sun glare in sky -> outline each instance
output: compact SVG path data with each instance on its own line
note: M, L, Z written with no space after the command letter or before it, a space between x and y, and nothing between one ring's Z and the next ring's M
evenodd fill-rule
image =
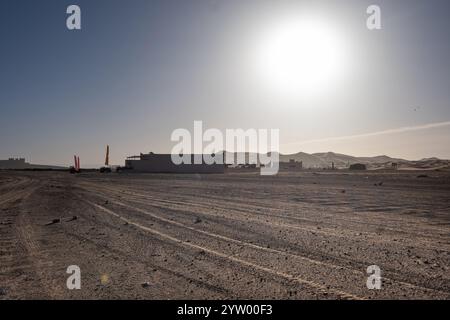
M257 50L256 67L261 79L268 88L286 97L309 96L321 93L333 86L339 81L339 77L345 70L345 45L340 35L333 27L324 20L300 17L294 17L275 23L263 33Z

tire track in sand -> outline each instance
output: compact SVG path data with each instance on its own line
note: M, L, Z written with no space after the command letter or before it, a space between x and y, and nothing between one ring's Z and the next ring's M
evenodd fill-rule
M312 264L318 265L318 266L331 268L337 270L345 270L353 274L366 276L366 274L362 271L344 266L334 264L313 259L300 255L261 246L251 243L231 238L218 234L195 228L176 221L171 220L149 212L140 208L126 204L120 201L113 200L105 195L102 196L106 199L107 198L109 202L129 209L133 211L136 211L160 221L193 231L217 239L234 243L243 246L263 251L290 257L305 261ZM448 296L448 293L443 291L418 285L384 276L383 279L391 282L400 284L406 287L414 289L418 289L430 292L434 292ZM130 202L136 202L135 200Z
M324 286L297 276L274 270L270 268L264 267L248 261L223 253L198 245L188 242L182 240L151 228L142 225L136 222L130 220L102 206L87 200L82 200L87 203L104 212L140 229L153 234L182 246L204 251L212 255L217 256L223 259L229 260L235 263L258 270L263 272L308 286L324 294L328 294L331 293L341 298L346 299L363 300L364 298L340 290L328 288Z

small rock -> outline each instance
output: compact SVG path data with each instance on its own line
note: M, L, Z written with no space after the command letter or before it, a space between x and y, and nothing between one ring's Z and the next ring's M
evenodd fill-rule
M150 283L148 282L144 282L140 285L144 288L148 288L150 285Z
M50 225L56 224L61 222L61 219L53 219L52 221L46 224L47 226Z
M197 224L202 222L202 220L200 218L196 217L195 217L193 221L194 224Z
M4 288L0 287L0 296L5 296L7 294L7 290Z

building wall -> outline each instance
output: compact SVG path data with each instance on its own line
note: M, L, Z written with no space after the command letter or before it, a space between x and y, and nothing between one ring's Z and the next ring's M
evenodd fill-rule
M301 161L290 160L289 162L280 162L279 165L280 169L285 170L302 170L303 168L303 162Z
M11 159L13 158L6 160L0 160L0 168L5 169L20 169L25 168L29 166L30 165L25 162L25 159Z
M177 165L173 163L170 154L148 154L142 155L140 160L132 160L126 159L125 165L127 168L136 172L153 173L225 173L225 165L216 164L210 165L204 163L202 164L183 164Z

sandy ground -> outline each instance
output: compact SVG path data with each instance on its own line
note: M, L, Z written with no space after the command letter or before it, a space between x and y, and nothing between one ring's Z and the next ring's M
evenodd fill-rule
M376 173L322 172L283 173L275 177L262 177L255 173L216 175L182 175L80 174L33 172L5 172L0 172L0 299L306 299L450 299L450 173L428 172L428 177L418 178L419 172ZM378 264L382 272L382 290L368 290L366 267ZM68 265L78 265L81 270L81 290L67 290ZM62 219L58 223L46 225L54 219Z

